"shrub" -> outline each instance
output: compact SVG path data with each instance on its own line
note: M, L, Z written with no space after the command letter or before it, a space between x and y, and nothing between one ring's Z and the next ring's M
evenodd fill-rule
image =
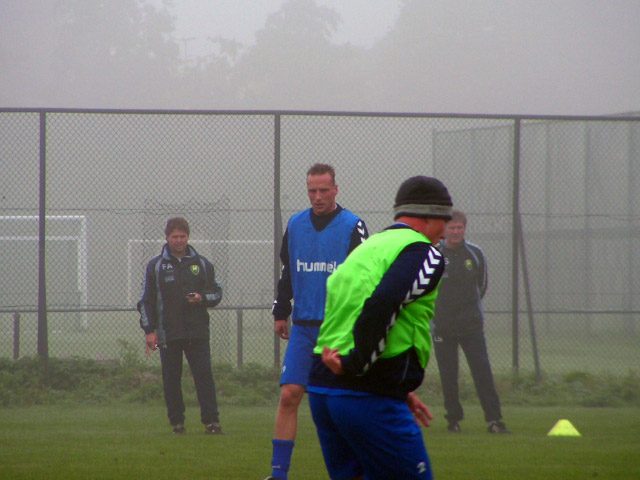
M68 402L97 403L115 401L150 403L163 403L161 370L159 366L147 366L138 358L137 349L122 341L119 361L107 364L84 358L51 358L49 362L49 380L45 383L43 363L38 357L14 360L0 358L0 407ZM597 375L579 371L560 375L545 376L538 382L533 375L517 376L497 376L495 380L502 404L548 406L556 405L607 406L640 406L640 378L638 373L631 371L622 377L609 374ZM215 364L213 368L219 404L251 406L274 404L279 397L279 368L267 368L257 364L246 364L242 370L225 364ZM418 392L428 404L439 404L443 399L438 375L428 375ZM189 369L185 367L183 377L183 391L186 405L197 405L195 389ZM473 381L466 377L460 379L460 397L463 402L477 402Z
M48 383L44 378L44 365L39 357L26 357L18 360L0 359L0 407L70 402L95 403L114 401L137 402L163 402L163 395L161 369L157 366L145 366L137 356L136 349L126 342L121 342L121 354L118 362L106 364L92 359L80 358L50 358ZM224 404L259 405L270 404L277 400L279 393L277 369L265 368L255 364L250 364L242 369L235 369L228 365L214 365L214 371L219 403ZM185 404L197 405L195 387L189 369L185 367L182 381Z
M495 377L496 388L500 396L501 403L522 406L533 405L537 406L576 405L593 407L640 406L640 379L637 373L631 371L625 376L616 376L606 373L598 375L580 371L575 371L562 375L545 375L538 381L533 374L521 376L504 375ZM477 402L477 397L472 383L465 377L461 382L461 400ZM436 389L438 397L442 397L441 389L435 388L429 392L431 399Z

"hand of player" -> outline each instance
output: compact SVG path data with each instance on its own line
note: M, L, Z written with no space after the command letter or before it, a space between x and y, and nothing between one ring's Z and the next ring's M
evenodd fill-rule
M154 332L150 333L145 335L145 348L147 357L150 357L150 353L151 351L155 351L157 348L157 334Z
M335 375L340 375L344 373L342 366L342 362L337 348L335 349L331 349L324 345L322 355L322 361Z
M287 324L287 320L280 320L276 319L274 323L274 332L281 338L287 340L289 339L289 334Z
M416 423L420 424L420 423L426 427L430 427L430 421L433 417L427 405L420 400L415 393L412 392L408 394L407 400L407 404L410 410L415 417Z

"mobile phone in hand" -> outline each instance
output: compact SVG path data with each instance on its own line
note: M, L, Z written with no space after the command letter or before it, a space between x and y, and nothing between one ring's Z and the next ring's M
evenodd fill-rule
M196 293L190 292L192 293L188 293L187 296L188 297L195 297L196 295Z

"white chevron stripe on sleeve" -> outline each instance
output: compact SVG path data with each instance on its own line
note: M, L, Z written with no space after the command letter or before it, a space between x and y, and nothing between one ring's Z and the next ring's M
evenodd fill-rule
M364 238L365 232L365 231L363 223L360 219L357 224L357 229L360 236L361 243L365 241L365 236Z
M372 353L369 361L365 364L363 368L363 372L366 372L369 368L376 360L383 353L386 346L386 337L393 326L397 320L397 313L394 313L389 324L386 329L384 337L380 339L378 344Z
M442 261L442 255L435 249L430 246L427 257L418 273L418 278L415 279L410 290L407 294L398 312L393 315L386 329L384 337L380 339L378 344L372 353L370 358L363 368L363 372L366 372L369 368L383 352L386 346L386 337L397 320L398 315L403 306L413 301L421 296L430 284L433 275L437 267Z
M434 249L430 248L426 258L418 274L418 278L414 280L411 290L407 294L402 304L408 304L423 294L430 284L433 274L436 270L436 266L440 264L442 260L442 255Z

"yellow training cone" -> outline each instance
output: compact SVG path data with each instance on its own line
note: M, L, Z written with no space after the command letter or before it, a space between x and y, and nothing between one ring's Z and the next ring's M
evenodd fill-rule
M555 424L549 432L547 436L566 436L581 437L581 434L577 430L571 423L570 421L565 419L561 419Z

